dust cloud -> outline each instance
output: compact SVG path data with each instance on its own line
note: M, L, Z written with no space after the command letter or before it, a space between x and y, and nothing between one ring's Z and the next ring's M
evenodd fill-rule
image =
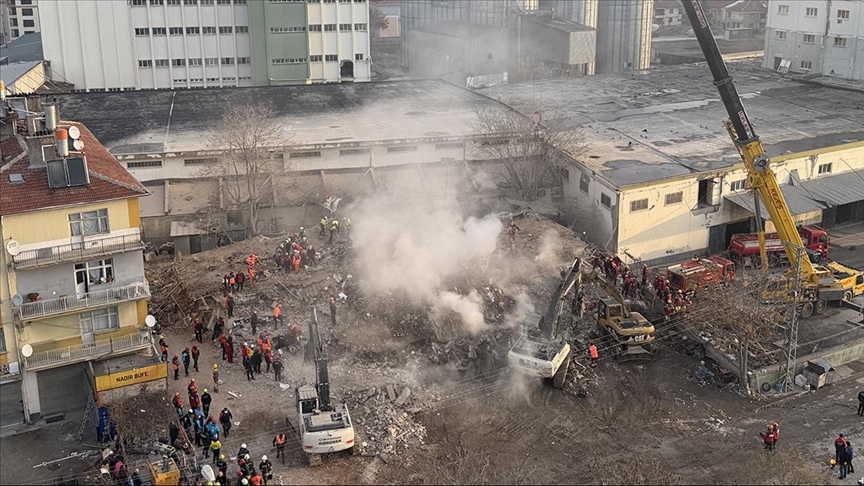
M540 236L540 246L534 260L537 264L540 270L549 271L554 271L560 266L560 259L558 254L562 246L562 239L558 232L552 229L548 229Z
M464 216L456 204L440 201L421 203L411 202L395 197L379 196L358 202L352 210L355 222L352 231L356 261L363 278L359 279L365 291L374 293L389 292L406 297L416 304L430 305L435 316L449 311L458 314L466 331L476 333L487 328L483 315L483 300L476 291L464 296L446 288L445 283L448 279L478 267L481 259L489 257L495 250L504 225L494 214L480 218Z

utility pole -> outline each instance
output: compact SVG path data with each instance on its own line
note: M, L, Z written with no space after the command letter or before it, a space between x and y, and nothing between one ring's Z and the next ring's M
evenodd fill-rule
M799 306L801 298L802 288L801 272L802 270L802 258L810 258L803 250L803 248L795 246L794 250L797 255L794 276L793 289L791 295L789 308L790 312L790 320L786 330L786 346L785 356L786 360L782 391L786 392L789 391L794 383L795 373L795 364L797 359L798 326Z

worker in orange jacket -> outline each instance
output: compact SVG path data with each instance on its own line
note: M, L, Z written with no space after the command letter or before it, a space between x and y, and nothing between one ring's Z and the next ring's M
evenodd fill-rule
M589 347L589 352L591 360L591 367L597 367L598 363L599 357L598 349L595 344L592 343Z
M277 303L273 310L274 324L278 324L281 325L283 321L282 315L281 304Z
M180 359L178 355L176 355L171 359L172 368L174 372L174 380L179 380Z

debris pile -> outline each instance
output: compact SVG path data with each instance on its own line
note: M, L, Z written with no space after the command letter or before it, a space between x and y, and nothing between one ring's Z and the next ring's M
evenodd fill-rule
M424 426L414 421L412 416L420 411L420 407L412 406L417 398L407 386L388 384L387 385L363 390L348 391L345 395L346 401L352 411L356 423L360 427L364 445L364 452L370 454L399 454L423 444L426 437L426 430Z

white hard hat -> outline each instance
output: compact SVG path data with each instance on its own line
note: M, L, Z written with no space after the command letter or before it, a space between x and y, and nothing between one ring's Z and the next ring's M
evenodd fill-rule
M245 478L244 477L241 481L241 484L244 485L244 486L249 484L248 480Z
M266 455L263 455L262 458L263 461L267 461L268 460Z
M244 442L242 445L241 443L241 448L246 449L247 447L247 446Z

